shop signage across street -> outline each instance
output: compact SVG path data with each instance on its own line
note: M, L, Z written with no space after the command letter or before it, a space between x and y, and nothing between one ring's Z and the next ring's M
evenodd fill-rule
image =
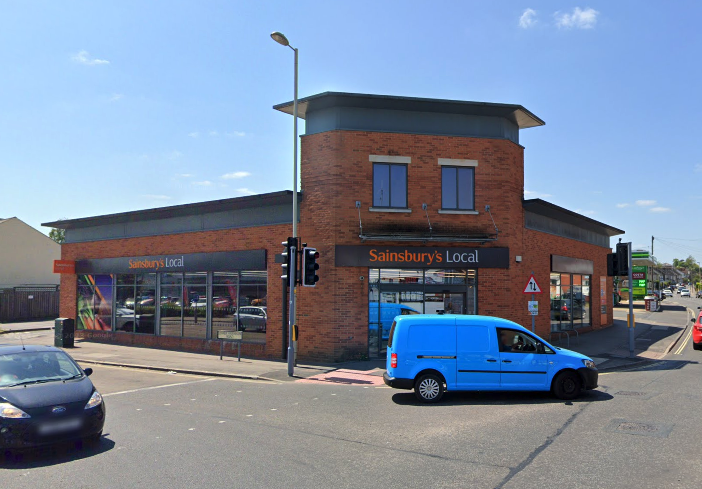
M509 268L509 248L467 248L445 247L357 246L336 245L335 250L335 266L363 266L409 268Z

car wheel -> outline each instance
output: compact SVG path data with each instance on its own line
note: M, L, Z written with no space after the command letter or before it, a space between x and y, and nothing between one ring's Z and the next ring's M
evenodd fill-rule
M438 402L445 392L443 381L438 375L429 373L430 374L424 374L417 378L414 389L416 397L423 402L429 403Z
M578 374L572 371L565 371L558 374L554 380L552 386L552 393L558 398L564 400L571 400L575 398L580 394L582 387L582 383Z
M694 350L702 350L702 343L694 343L693 341L692 345Z

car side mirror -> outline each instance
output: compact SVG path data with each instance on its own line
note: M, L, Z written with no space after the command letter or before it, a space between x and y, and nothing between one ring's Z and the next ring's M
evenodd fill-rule
M93 369L89 367L83 370L86 376L90 376L93 372Z
M693 318L695 317L691 318L691 322L695 322L695 318Z
M537 353L543 353L545 352L545 348L543 344L539 342L536 345Z

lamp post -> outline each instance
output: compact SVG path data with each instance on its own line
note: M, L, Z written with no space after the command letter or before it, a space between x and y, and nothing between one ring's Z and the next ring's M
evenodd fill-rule
M290 47L294 53L294 102L293 109L294 131L294 137L293 196L292 237L297 238L297 156L297 146L298 138L297 131L298 109L298 49L291 46L284 34L276 31L271 34L271 38L278 43L284 46ZM295 366L293 334L296 316L296 291L295 287L296 283L297 259L297 247L292 247L290 251L291 255L291 266L288 272L289 276L290 298L288 333L288 349L287 353L288 375L292 377L294 374L294 364Z

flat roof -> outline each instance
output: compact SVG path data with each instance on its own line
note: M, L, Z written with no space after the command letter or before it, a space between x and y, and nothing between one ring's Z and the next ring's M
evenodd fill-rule
M155 219L160 219L219 212L237 209L253 208L292 203L292 190L286 190L277 192L210 201L178 205L97 216L42 223L42 226L63 229L70 229ZM302 194L298 193L298 200L302 199Z
M626 233L625 231L606 224L540 199L523 200L523 208L527 211L564 222L608 236L613 236Z
M371 109L399 110L494 117L502 117L508 119L522 129L546 125L544 121L520 105L510 104L452 100L380 95L337 92L326 92L298 99L298 117L305 119L308 111L314 111L338 106ZM293 101L274 105L273 109L292 115L293 111Z

